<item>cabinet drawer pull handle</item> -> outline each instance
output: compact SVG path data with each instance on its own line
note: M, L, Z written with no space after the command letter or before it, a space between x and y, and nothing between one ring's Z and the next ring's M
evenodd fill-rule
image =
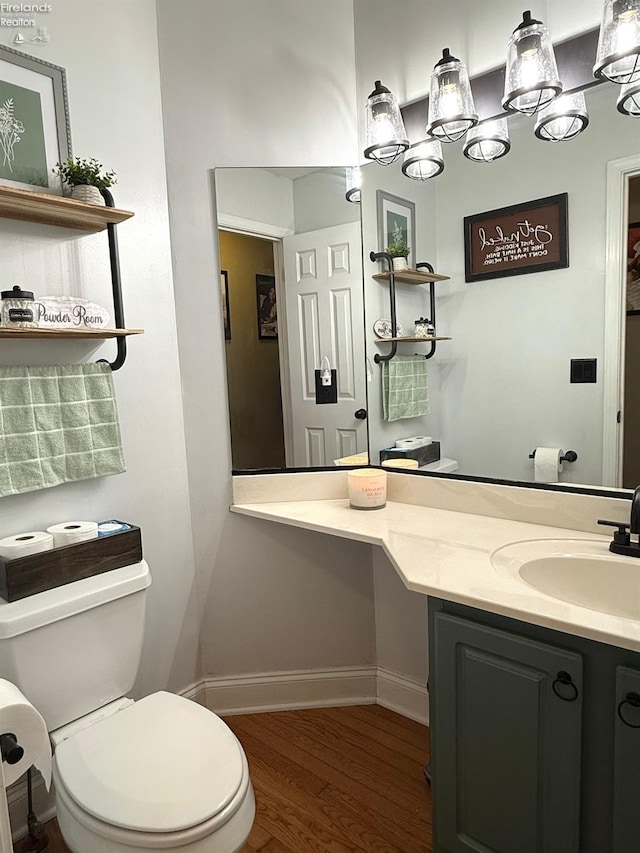
M553 692L563 701L572 702L577 700L579 693L578 689L572 679L571 675L565 671L559 671L552 685ZM564 692L559 692L562 688L571 690L570 695L564 695Z
M640 708L640 694L633 692L629 692L626 696L618 705L617 712L620 719L626 726L637 729L640 729L640 723L632 723L625 719L623 715L623 709L626 704L630 705L634 708Z

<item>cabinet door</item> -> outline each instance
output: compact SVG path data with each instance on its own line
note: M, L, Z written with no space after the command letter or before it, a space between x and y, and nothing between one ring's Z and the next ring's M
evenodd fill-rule
M578 654L438 611L435 620L431 665L432 758L435 850L439 853L569 853L579 850L579 825L582 685L582 657Z
M616 670L615 706L610 709L615 714L614 757L613 834L612 850L616 853L637 853L640 845L640 812L639 803L640 781L640 709L637 705L636 697L640 698L640 671L620 666Z

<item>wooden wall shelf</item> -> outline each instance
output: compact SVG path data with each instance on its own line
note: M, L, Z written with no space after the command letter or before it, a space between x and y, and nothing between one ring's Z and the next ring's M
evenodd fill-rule
M111 207L91 204L56 195L22 190L0 186L0 217L17 220L70 228L88 233L95 233L105 230L108 224L116 224L134 216L132 212Z
M400 283L416 285L450 280L449 276L443 275L422 270L409 269L401 271L394 271L394 278L396 283ZM372 275L374 279L380 281L389 281L390 277L389 271Z
M6 328L0 327L0 339L45 339L49 338L66 339L102 339L141 334L145 332L140 329L89 329L49 328Z

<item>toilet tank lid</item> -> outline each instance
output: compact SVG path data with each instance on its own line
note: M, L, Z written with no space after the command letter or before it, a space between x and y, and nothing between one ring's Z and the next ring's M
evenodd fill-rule
M0 598L0 640L11 638L145 589L151 584L151 576L147 562L143 560L137 563L67 584L9 603Z

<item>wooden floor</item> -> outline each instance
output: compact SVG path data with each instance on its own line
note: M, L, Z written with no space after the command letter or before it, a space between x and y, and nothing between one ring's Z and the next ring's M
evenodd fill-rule
M247 755L257 803L256 821L244 853L418 853L432 853L431 828L431 794L422 772L429 753L428 728L380 707L372 705L352 707L281 712L229 717L226 721L241 741ZM46 826L50 836L49 853L69 853L54 820Z

